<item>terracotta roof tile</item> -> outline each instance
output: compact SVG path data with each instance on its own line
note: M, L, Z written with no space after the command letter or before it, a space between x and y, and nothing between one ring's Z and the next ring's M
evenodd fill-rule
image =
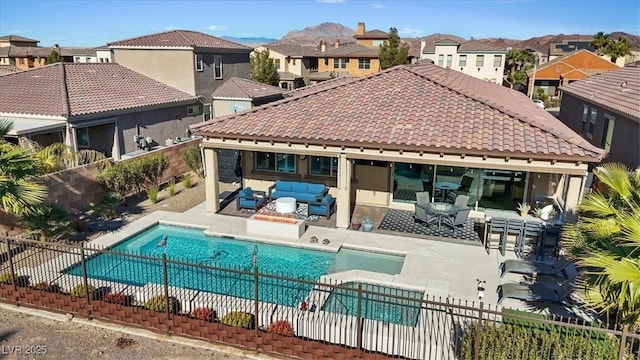
M16 35L7 35L5 36L0 36L0 41L7 41L26 42L40 42L37 40L28 38Z
M199 32L184 30L173 30L164 32L141 36L129 39L121 40L106 44L111 47L173 47L209 48L224 49L231 49L252 50L252 48L233 42Z
M270 51L274 51L283 55L296 57L297 56L303 57L308 56L314 56L318 50L314 47L305 46L286 44L282 44L280 45L265 45L264 47L268 48Z
M507 51L506 49L495 46L476 40L469 40L471 41L462 42L458 50L459 53L464 52L502 52L506 53Z
M215 98L229 98L248 99L255 100L270 97L278 96L281 98L285 90L276 86L273 86L258 82L236 77L232 77L223 83L219 88L214 91L212 96Z
M585 79L576 81L560 88L564 92L583 99L591 103L600 105L640 120L640 67L634 66L628 66L615 71L611 71L604 74L595 75Z
M0 76L0 91L3 95L0 99L0 112L20 114L59 116L67 117L163 104L196 101L196 97L155 80L115 63L58 63L46 66Z
M605 152L590 144L549 113L536 107L529 98L518 92L454 71L428 64L398 66L363 77L340 81L336 80L307 93L303 93L233 116L224 117L194 126L194 133L207 136L257 137L306 142L348 144L354 146L372 147L385 146L410 150L421 149L425 151L452 153L499 153L509 156L532 157L553 159L559 156L575 158L585 161L598 161Z
M353 43L342 45L338 48L332 47L327 47L326 52L317 52L315 55L319 57L339 57L337 56L346 57L373 57L377 58L379 55L379 50L369 48L365 46Z
M389 35L389 34L383 31L379 30L375 29L377 30L366 31L364 34L360 35L354 35L354 38L359 39L388 39Z

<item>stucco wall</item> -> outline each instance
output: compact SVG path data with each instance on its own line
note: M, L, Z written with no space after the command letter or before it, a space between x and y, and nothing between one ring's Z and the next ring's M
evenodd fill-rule
M184 91L192 95L196 95L196 89L194 73L195 71L195 64L194 55L191 50L153 50L131 49L113 49L113 61L128 68L162 82Z
M56 202L61 205L72 211L82 210L87 208L89 202L96 202L100 200L104 193L104 191L95 179L99 169L94 165L86 165L72 169L46 175L43 178L43 183L48 189L48 200ZM182 155L185 150L192 146L199 146L201 139L195 139L193 140L151 151L138 156L122 161L129 161L142 157L165 153L169 159L169 168L165 171L162 182L167 181L175 176L179 176L190 171L183 159Z
M338 58L329 58L325 65L325 58L319 58L318 63L318 72L330 71L341 72L349 72L350 75L355 76L362 76L374 73L380 71L380 64L379 59L375 58L370 58L370 69L359 69L359 59L355 58L350 58L347 64L347 68L334 68L334 62Z
M206 99L211 99L213 92L217 89L227 80L232 77L238 77L248 79L250 70L249 59L249 50L246 51L233 53L222 53L218 52L214 53L203 52L199 52L203 59L204 71L200 72L195 72L195 90L197 95L202 95ZM214 55L222 55L222 79L215 79L214 72Z
M213 117L217 117L226 115L234 113L234 112L247 110L252 108L252 103L248 100L225 100L213 99ZM238 111L233 111L234 108Z
M506 56L505 54L490 54L492 53L478 54L470 53L458 54L455 46L438 46L436 49L435 54L421 54L421 60L431 60L435 65L439 65L439 56L440 54L444 55L442 68L447 66L447 54L451 54L453 58L451 68L452 69L477 78L494 82L501 84L503 76ZM484 62L483 66L479 68L476 64L478 55L484 55ZM500 67L494 67L494 57L498 55L502 56ZM466 55L466 65L461 67L460 60L460 55Z

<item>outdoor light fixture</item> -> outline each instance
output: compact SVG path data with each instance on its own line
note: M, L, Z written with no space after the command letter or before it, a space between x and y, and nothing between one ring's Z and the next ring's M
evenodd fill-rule
M477 286L478 296L479 300L482 300L484 296L485 287L484 286L486 283L486 281L478 279L476 279L477 281Z

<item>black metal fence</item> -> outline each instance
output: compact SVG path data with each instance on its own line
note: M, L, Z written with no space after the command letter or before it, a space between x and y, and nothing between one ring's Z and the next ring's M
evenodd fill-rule
M417 359L640 359L640 335L627 329L573 319L552 319L544 316L478 304L431 297L418 289L402 289L389 285L336 281L324 276L320 280L296 277L295 268L290 275L261 273L255 262L243 268L218 267L214 262L200 264L167 257L115 252L92 245L51 244L22 239L2 238L5 254L0 260L0 283L64 293L94 301L116 302L128 306L143 306L153 310L195 317L208 321L253 328L257 334L266 331L397 357ZM241 322L244 317L250 318L249 324Z

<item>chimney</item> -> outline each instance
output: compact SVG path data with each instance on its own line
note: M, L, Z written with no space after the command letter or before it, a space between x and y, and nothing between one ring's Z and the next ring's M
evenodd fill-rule
M338 39L336 39L334 45L335 48L339 48L340 46L340 40Z
M321 52L325 52L326 50L326 44L324 40L321 40L320 43L319 47L320 51Z
M365 31L365 23L363 22L359 22L357 27L357 31L356 35L364 35Z

